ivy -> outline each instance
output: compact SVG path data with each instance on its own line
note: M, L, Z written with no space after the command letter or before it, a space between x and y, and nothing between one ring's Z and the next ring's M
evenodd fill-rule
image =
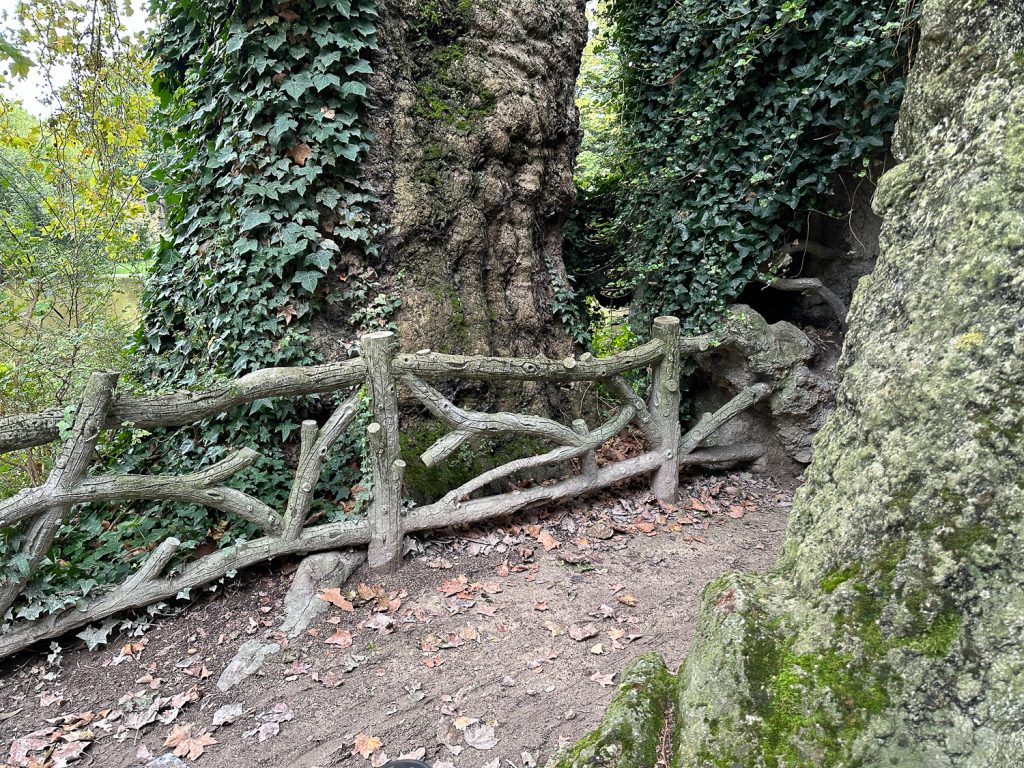
M354 294L348 272L375 255L371 217L375 197L360 173L370 137L364 129L370 53L376 48L375 5L371 0L297 0L289 3L180 0L160 0L163 26L155 43L154 88L160 100L156 118L160 162L153 175L167 208L167 231L155 254L155 270L144 297L144 318L138 340L147 387L196 386L271 366L311 364L321 360L311 340L311 323L328 303L344 302ZM303 417L328 405L310 399L261 401L190 429L152 436L149 452L139 455L154 471L179 472L221 459L230 447L256 446L264 456L242 479L243 487L274 505L286 501L288 470L285 446ZM343 497L358 478L358 451L350 445L327 470L332 487ZM341 306L334 314L359 315L361 305ZM357 301L372 302L363 290Z
M614 26L608 46L620 59L618 160L607 173L611 186L589 178L584 201L600 218L578 224L568 252L576 270L606 276L599 290L632 295L635 320L644 323L655 313L680 315L688 332L705 330L763 269L782 241L801 236L809 211L825 209L839 171L868 175L891 135L903 93L918 3L881 3L865 0L609 0L604 6Z
M365 56L375 48L375 5L368 0L304 0L293 3L174 0L160 0L165 22L155 45L154 86L160 101L156 122L160 132L160 163L154 174L167 209L167 236L156 251L156 268L145 297L145 317L140 339L153 380L178 386L198 383L211 374L233 377L261 367L311 362L309 326L326 295L331 276L345 250L372 251L370 209L376 199L360 177L360 163L369 139L362 125L369 63Z
M396 301L380 296L381 288L368 264L376 255L371 214L376 199L361 175L361 164L371 139L365 128L370 53L376 48L374 0L294 0L287 2L220 0L157 0L154 6L163 23L152 44L154 90L159 99L152 130L156 160L150 174L155 198L165 207L165 232L153 254L154 267L143 298L143 319L136 340L137 377L147 392L212 385L265 367L321 362L311 328L320 313L349 320L353 337L362 324L386 326ZM255 534L251 524L195 506L147 503L81 507L67 522L32 588L21 615L81 598L73 592L86 576L102 585L118 581L169 534L183 539L185 552L226 546ZM247 446L259 449L262 458L230 483L281 509L285 506L301 420L321 416L334 404L327 398L262 400L186 428L148 432L125 430L103 446L107 463L122 471L177 475L223 459L232 449ZM352 434L341 441L324 470L326 497L320 499L313 513L333 520L355 511L365 499L358 486L362 461L360 441ZM345 354L344 339L339 339L335 357Z

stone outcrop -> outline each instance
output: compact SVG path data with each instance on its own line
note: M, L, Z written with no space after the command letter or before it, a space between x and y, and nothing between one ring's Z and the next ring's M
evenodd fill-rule
M885 766L941 768L1024 765L1024 563L1024 71L1024 4L1011 0L924 0L921 41L893 148L902 163L881 180L874 203L884 220L878 267L857 286L842 361L836 411L817 438L806 484L798 495L781 560L768 577L732 574L708 585L694 645L675 682L670 766ZM611 722L557 759L559 766L646 765L629 747L663 726L639 700L630 717L618 709ZM659 684L657 670L644 660L635 672ZM611 733L596 761L585 748Z
M834 354L831 346L823 349L802 330L785 321L769 324L760 314L742 304L730 308L721 332L723 343L695 356L699 371L691 390L697 412L712 412L746 387L758 382L770 382L773 392L768 400L732 420L708 444L730 444L756 442L766 446L766 468L781 476L799 473L811 459L811 441L831 412L835 390Z

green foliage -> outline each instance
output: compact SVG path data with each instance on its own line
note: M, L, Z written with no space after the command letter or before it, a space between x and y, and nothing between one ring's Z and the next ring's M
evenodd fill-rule
M0 325L5 332L0 343L0 413L31 412L72 403L90 370L124 366L122 348L137 316L131 298L147 246L151 241L155 222L139 179L145 165L146 117L152 102L140 39L127 35L117 9L104 1L87 8L64 0L48 0L33 5L19 4L6 20L15 25L5 34L33 59L39 79L50 86L59 79L62 84L42 96L51 113L45 121L36 119L15 102L0 98ZM52 446L0 456L0 492L6 494L42 480L52 455Z
M577 268L607 277L599 289L631 293L641 323L654 314L676 314L684 320L684 331L703 331L765 266L777 247L787 238L801 235L808 212L823 209L839 170L866 174L890 135L902 97L917 4L880 4L863 0L729 0L609 0L608 12L615 25L606 53L619 56L621 79L610 78L622 124L609 139L622 156L619 163L596 175L589 160L580 179L585 191L602 189L604 201L582 197L582 204L599 210L595 225L585 221L569 250ZM598 180L611 178L615 183L602 188Z
M155 227L154 211L147 207L140 177L146 162L146 117L153 102L141 40L127 34L115 3L108 0L86 5L68 0L47 0L35 4L19 3L7 20L16 26L7 33L33 60L40 79L48 88L41 98L51 114L39 121L15 103L0 100L0 328L0 413L32 412L55 407L64 409L61 431L69 429L75 401L89 371L127 367L124 343L137 322L136 286ZM101 540L106 522L101 511L83 506L73 511L16 609L19 616L33 617L80 600L96 586L103 573L102 557L120 563L125 553ZM45 479L57 447L50 445L0 456L0 495L6 496ZM29 562L22 552L24 525L0 530L0 561L9 573L24 575ZM126 376L121 389L130 390L133 383Z
M143 324L138 336L140 376L148 390L205 386L266 367L310 364L322 360L311 339L311 325L319 312L347 318L354 332L386 326L398 300L384 295L373 271L353 268L375 254L370 210L376 199L360 175L369 137L364 127L369 52L376 48L373 0L307 0L297 3L162 0L156 6L164 21L155 41L154 86L159 99L155 122L158 159L152 174L157 184L154 195L165 201L167 234L154 252L155 266L143 299ZM334 405L326 398L260 400L186 429L153 431L144 441L125 440L115 453L124 470L180 474L222 459L233 447L250 446L260 451L261 458L231 483L280 509L285 507L301 419L322 417ZM112 520L107 535L128 552L143 554L170 533L217 548L254 535L253 527L244 521L217 517L204 509L167 504L140 514L129 504ZM331 497L320 499L313 513L333 518L354 510L352 489L361 476L361 446L353 431L338 443L322 474Z
M155 271L145 298L146 311L141 341L153 358L152 378L177 386L198 383L208 372L232 377L265 366L310 362L309 326L346 251L372 250L369 208L375 199L360 178L360 162L369 140L361 124L369 63L363 56L375 47L374 4L368 0L308 0L278 11L279 4L163 0L158 7L166 19L155 45L154 85L161 102L156 118L162 155L154 174L166 206L168 235L157 250Z

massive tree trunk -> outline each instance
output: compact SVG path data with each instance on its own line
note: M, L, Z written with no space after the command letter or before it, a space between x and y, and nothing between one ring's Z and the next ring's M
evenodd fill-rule
M669 764L680 766L1024 766L1024 568L1020 562L1024 522L1024 16L1015 0L925 0L920 56L912 75L894 147L902 163L882 179L874 204L884 220L878 266L859 286L853 304L836 411L816 441L806 486L799 493L782 558L770 576L729 575L708 586L694 645L674 684L656 659L645 658L630 674L631 696L620 694L603 727L561 758L561 765L653 765L661 756L657 737L667 721L676 723Z
M481 0L381 0L378 28L379 45L371 88L375 104L370 126L375 135L365 169L380 198L381 270L389 291L402 299L396 316L400 341L405 349L431 348L452 353L565 355L568 337L553 319L552 302L564 275L561 253L562 226L574 202L572 168L579 140L574 90L586 29L583 0L488 2Z

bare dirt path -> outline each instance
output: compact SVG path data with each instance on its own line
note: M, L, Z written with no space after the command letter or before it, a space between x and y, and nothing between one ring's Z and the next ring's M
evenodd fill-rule
M67 765L113 767L142 766L177 747L185 762L223 768L347 766L367 768L411 752L442 768L530 768L597 725L623 667L640 653L657 649L672 667L681 663L693 634L701 589L709 580L729 570L766 570L776 557L791 496L766 478L738 474L695 479L684 485L679 509L657 504L646 491L629 490L518 516L515 521L420 540L421 554L408 560L397 574L382 579L360 569L307 633L290 641L274 634L290 574L269 572L200 599L177 616L156 622L141 638L122 637L109 650L90 652L73 648L48 661L45 653L24 654L0 667L0 759L17 768ZM225 694L214 682L243 642L264 637L288 643L259 673ZM217 710L236 716L232 723L214 726Z

